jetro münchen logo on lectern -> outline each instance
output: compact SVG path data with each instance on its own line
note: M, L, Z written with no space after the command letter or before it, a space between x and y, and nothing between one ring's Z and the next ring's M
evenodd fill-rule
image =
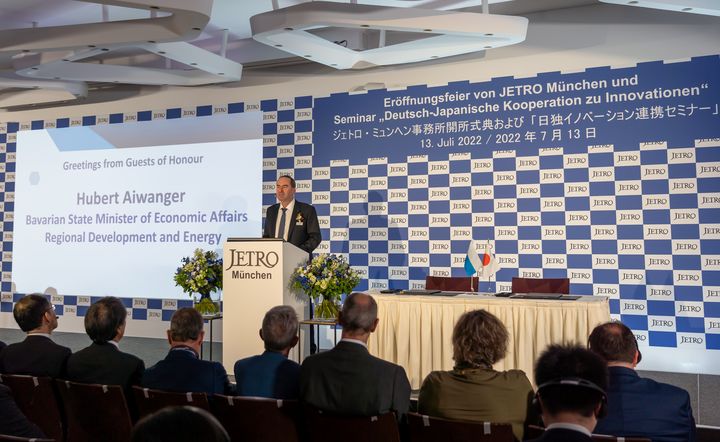
M272 269L279 263L279 257L277 253L272 251L270 252L250 250L242 250L230 249L230 264L225 270L231 270L231 279L272 279L272 272L262 271L264 269ZM253 268L257 268L253 270L249 269L232 269L236 267Z

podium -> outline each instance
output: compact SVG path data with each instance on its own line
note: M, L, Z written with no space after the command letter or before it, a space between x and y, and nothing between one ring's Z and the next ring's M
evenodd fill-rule
M297 313L300 321L307 317L307 297L301 292L290 291L290 276L296 268L307 264L309 256L307 252L281 239L271 238L229 238L224 245L223 258L223 364L230 375L233 371L235 362L239 359L259 354L265 350L259 333L265 313L274 306L285 305L293 307ZM290 359L298 360L297 345L289 355ZM310 347L303 344L303 349Z

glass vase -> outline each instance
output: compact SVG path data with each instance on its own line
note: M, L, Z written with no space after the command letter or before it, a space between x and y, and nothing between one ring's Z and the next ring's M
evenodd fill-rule
M337 320L339 316L339 311L340 307L338 302L335 299L327 297L319 297L315 305L314 314L315 319Z
M195 296L195 301L194 308L202 315L214 315L220 313L219 303L212 301L209 295L201 295L199 302Z

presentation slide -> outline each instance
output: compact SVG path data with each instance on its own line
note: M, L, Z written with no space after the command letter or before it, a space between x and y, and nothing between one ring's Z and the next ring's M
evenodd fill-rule
M182 257L190 256L196 248L220 252L227 237L260 237L262 216L262 124L260 112L253 112L203 118L177 119L17 132L17 144L12 278L15 292L23 293L55 291L59 295L104 296L143 298L182 298L187 296L172 280Z

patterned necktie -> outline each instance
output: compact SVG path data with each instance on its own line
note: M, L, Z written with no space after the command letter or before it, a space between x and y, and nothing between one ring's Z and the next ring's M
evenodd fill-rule
M286 216L287 208L281 208L282 212L282 214L280 220L279 228L277 237L280 238L284 239L285 234L285 230Z

